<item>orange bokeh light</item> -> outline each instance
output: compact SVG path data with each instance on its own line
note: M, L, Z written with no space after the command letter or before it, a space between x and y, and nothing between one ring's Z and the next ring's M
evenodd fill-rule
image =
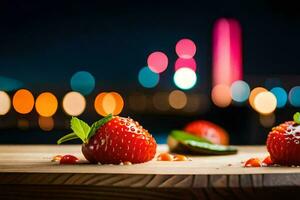
M47 117L39 116L38 123L40 128L45 131L51 131L54 127L54 121L52 117Z
M104 92L99 94L98 94L96 98L95 99L94 103L94 107L96 111L99 115L105 116L107 115L103 108L102 103L104 96L108 93Z
M103 92L98 95L97 96L94 103L94 106L97 113L103 116L105 116L111 113L114 115L119 115L123 108L124 104L124 102L122 96L116 92L111 92L107 93Z
M34 98L32 94L29 90L24 89L20 89L14 94L13 99L13 106L16 111L17 112L23 114L27 114L31 112L33 108L34 104Z
M265 92L268 90L262 87L257 87L255 88L250 92L249 99L250 106L255 110L256 110L254 103L254 100L256 96L260 93Z
M221 84L217 85L212 89L211 96L213 102L216 106L221 107L226 107L230 105L232 99L231 98L231 92L230 87L224 84L225 85Z
M42 93L37 97L35 107L38 114L44 117L50 117L55 114L56 110L57 112L58 103L57 99L54 94L53 94L49 92L45 92L43 93Z

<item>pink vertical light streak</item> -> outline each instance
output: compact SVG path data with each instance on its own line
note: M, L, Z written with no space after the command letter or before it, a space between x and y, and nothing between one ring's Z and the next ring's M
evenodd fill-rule
M241 39L241 31L239 23L233 19L229 19L221 18L215 23L213 31L213 67L212 71L213 79L213 86L220 85L220 84L230 86L232 82L238 80L242 80L242 62Z

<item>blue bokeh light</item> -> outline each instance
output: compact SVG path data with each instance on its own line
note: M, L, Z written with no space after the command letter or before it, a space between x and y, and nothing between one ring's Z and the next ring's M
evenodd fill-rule
M288 96L287 97L287 92L281 87L276 87L272 88L270 92L272 92L275 96L277 100L277 108L281 108L285 106L287 102Z
M8 92L16 90L22 88L24 84L20 81L10 78L2 76L0 76L0 90Z
M95 79L92 74L86 71L78 71L80 72L76 72L72 77L70 82L72 90L79 92L83 95L87 95L91 93L94 90L95 86Z
M296 107L300 107L300 86L295 86L297 87L294 87L290 90L289 95L289 100L291 105Z
M244 102L248 99L250 92L250 88L248 84L244 81L240 80L236 81L231 85L231 93L232 99L236 102L240 102L238 103Z
M153 72L148 68L150 67L144 67L139 71L138 78L139 82L143 87L148 88L152 88L156 86L158 84L159 80L159 74Z

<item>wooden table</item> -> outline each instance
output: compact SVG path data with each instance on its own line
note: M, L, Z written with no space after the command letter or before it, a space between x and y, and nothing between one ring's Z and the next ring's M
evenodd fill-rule
M277 197L282 198L300 194L300 167L278 167L244 168L241 162L251 157L263 158L268 154L264 146L238 146L239 151L238 155L218 156L201 156L191 157L192 161L180 162L166 162L154 160L148 163L133 165L94 165L85 163L74 165L60 165L50 161L53 156L59 154L73 154L83 159L79 145L73 145L0 145L0 199L70 199L110 199L196 199L200 198L207 199L244 199ZM159 145L158 152L167 151L167 146Z

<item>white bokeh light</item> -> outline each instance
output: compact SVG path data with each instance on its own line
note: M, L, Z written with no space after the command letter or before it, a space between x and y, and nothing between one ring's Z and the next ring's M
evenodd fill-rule
M189 68L181 68L177 70L174 75L174 82L177 87L181 89L187 90L190 89L195 86L197 79L196 73L191 69Z
M86 101L83 95L78 92L73 91L66 94L63 99L63 108L65 112L69 115L73 116L77 116L81 114L82 114L85 109L86 105Z

